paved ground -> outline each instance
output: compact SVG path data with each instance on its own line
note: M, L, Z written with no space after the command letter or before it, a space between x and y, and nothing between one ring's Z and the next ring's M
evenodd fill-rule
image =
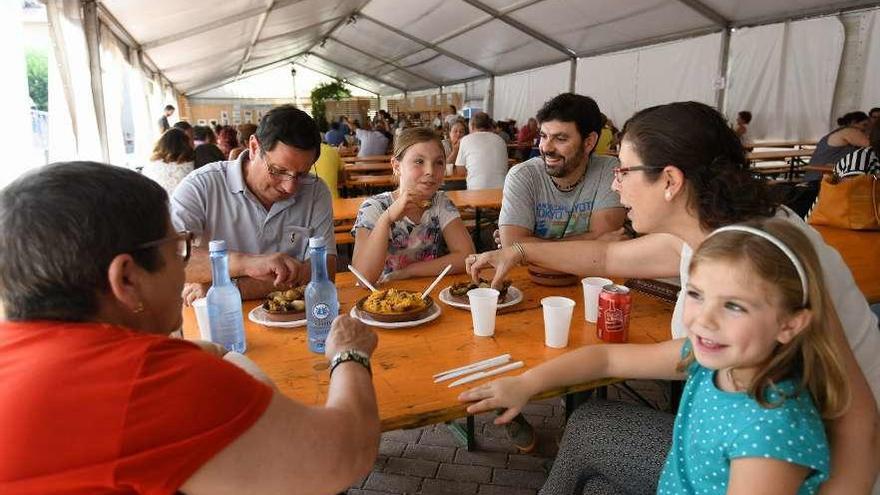
M445 425L435 425L417 429L386 432L382 437L379 456L371 473L347 491L349 495L428 494L534 495L543 484L552 461L556 454L558 441L561 437L565 419L563 401L559 398L531 403L527 406L524 413L538 433L538 445L533 453L526 455L519 454L506 438L504 427L492 425L493 415L480 415L475 418L477 449L471 453L458 444ZM665 407L668 401L666 388L656 382L628 382L650 401ZM616 387L611 387L608 394L609 398L632 399Z

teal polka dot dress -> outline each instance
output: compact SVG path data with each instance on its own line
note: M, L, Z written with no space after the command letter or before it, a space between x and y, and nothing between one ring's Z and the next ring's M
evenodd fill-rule
M726 494L731 461L738 458L755 457L776 459L810 468L810 472L797 494L804 495L817 493L820 484L827 479L830 467L829 448L821 418L808 392L804 391L794 397L795 382L785 380L767 394L772 404L779 400L781 393L788 396L780 406L773 408L764 408L744 392L726 392L717 388L714 382L715 371L705 368L695 362L688 368L688 376L673 429L673 442L659 481L657 493L662 495L695 494ZM686 342L682 351L683 355L689 351L691 342Z

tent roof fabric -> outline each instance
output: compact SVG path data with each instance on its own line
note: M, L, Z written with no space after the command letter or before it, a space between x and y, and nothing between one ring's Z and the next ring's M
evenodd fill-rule
M351 0L239 0L224 2L213 0L99 0L100 5L121 24L166 77L182 93L192 95L280 65L295 63L356 85L377 94L387 95L451 85L474 78L501 75L587 56L746 25L783 20L791 16L816 15L877 4L867 0L787 0L769 3L765 0L631 0L623 3L610 0Z

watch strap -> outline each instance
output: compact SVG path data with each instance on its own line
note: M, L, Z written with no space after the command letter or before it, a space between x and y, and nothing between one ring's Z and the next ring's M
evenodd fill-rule
M330 366L330 371L331 377L335 368L345 362L354 361L365 367L372 377L372 374L370 360L369 356L364 352L354 349L339 352L331 359Z

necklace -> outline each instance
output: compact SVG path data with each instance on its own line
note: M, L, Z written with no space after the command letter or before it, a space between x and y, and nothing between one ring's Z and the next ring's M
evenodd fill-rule
M739 383L736 379L733 374L733 368L728 368L726 373L729 380L735 391L739 391L747 389L746 387Z
M559 185L556 181L551 178L551 181L557 190L561 192L569 192L575 189L584 179L586 175L587 170L586 166L582 174L578 179L578 180L568 186L563 186Z

